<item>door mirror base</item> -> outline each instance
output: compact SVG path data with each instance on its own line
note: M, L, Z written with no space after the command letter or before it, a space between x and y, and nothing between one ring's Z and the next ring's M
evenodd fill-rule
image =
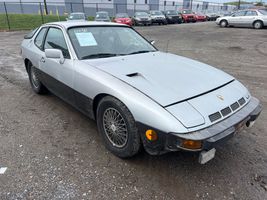
M59 63L62 64L64 63L65 59L61 50L57 49L45 49L45 56L48 58L55 59L59 59Z

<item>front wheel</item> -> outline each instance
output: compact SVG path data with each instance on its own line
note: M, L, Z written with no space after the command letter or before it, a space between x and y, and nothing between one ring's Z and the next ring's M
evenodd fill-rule
M226 20L222 20L220 23L220 27L224 27L223 28L228 26L228 22Z
M126 106L122 102L115 98L110 96L105 96L100 102L97 109L97 123L98 129L102 136L104 141L104 143L107 149L117 156L123 158L131 157L138 153L141 147L141 142L137 127L134 119L132 115Z

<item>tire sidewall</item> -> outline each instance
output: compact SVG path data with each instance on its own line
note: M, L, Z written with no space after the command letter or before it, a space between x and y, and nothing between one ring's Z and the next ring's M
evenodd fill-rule
M33 82L32 75L32 70L34 70L34 67L29 61L28 66L28 70L29 78L31 86L34 91L34 92L39 93L40 93L41 89L41 82L39 81L38 87L35 86ZM37 75L36 73L35 75Z
M263 25L261 21L258 21L254 22L254 28L256 29L260 29L264 26ZM260 24L259 25L257 28L256 24Z
M120 101L116 99L111 97L107 97L102 100L99 104L97 110L97 123L98 129L102 136L105 145L107 149L117 156L123 158L130 157L137 153L136 146L136 140L139 140L138 148L139 150L140 142L140 137L133 117L129 110ZM128 133L128 138L127 142L125 146L120 148L113 146L111 142L109 140L105 132L103 125L103 116L104 112L109 108L114 108L120 113L124 120L125 121Z
M220 23L220 27L224 27L223 28L227 27L227 23L228 24L226 20L222 20Z

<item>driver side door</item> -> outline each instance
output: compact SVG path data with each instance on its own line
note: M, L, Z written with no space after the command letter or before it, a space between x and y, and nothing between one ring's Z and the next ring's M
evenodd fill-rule
M229 19L228 21L229 25L239 26L242 25L242 21L244 21L244 16L245 18L246 11L241 11L234 13Z
M48 58L44 55L41 59L41 63L40 68L44 72L45 80L45 84L51 91L64 100L70 104L74 104L73 83L73 60L70 55L69 51L63 32L63 30L57 27L50 27L45 38L44 45L44 51L47 49L57 49L61 50L64 57L64 62L61 64L59 59L52 58Z

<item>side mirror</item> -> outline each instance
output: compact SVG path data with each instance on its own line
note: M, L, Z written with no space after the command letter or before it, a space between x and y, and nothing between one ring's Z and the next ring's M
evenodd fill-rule
M154 45L155 43L155 41L153 40L148 41L150 42L150 44Z
M61 50L57 49L45 49L45 56L48 58L55 59L59 59L59 63L62 64L63 64L65 60L63 54Z

